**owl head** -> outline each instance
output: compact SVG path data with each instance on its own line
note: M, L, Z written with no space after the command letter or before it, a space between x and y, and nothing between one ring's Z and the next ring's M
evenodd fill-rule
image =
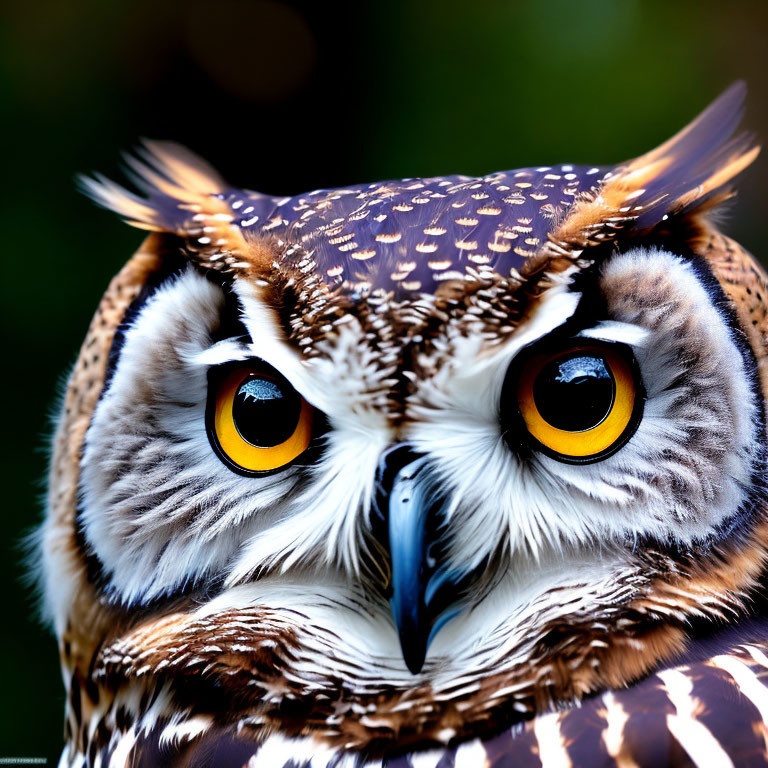
M768 289L758 262L712 225L712 213L732 194L731 182L758 154L749 136L736 135L744 88L736 84L671 141L633 161L612 167L556 165L486 175L401 180L279 198L229 187L209 166L173 144L149 143L129 162L138 195L99 177L83 181L91 197L151 235L111 282L96 313L69 381L54 444L48 517L42 535L46 602L58 636L69 696L68 735L73 753L102 738L96 722L184 740L227 723L256 740L279 736L367 751L458 740L638 679L713 626L742 615L766 561L765 412Z

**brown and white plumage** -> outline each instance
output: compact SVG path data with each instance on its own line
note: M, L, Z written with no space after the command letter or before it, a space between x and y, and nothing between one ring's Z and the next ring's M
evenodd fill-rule
M356 764L449 764L638 765L765 763L765 645L758 594L766 553L765 487L766 275L749 254L714 228L707 215L731 193L730 183L758 153L748 136L735 136L744 88L736 85L662 148L616 168L556 166L467 178L411 179L280 199L229 188L212 170L173 145L151 144L132 165L144 198L102 180L84 182L97 201L153 234L109 285L69 383L55 442L48 520L42 530L47 603L60 643L68 697L66 764L199 764L205 754L212 764ZM503 402L532 352L566 342L624 349L636 366L643 411L617 444L588 462L563 460L529 437L516 407ZM256 359L269 363L309 403L324 426L300 458L271 474L234 472L212 449L206 404L218 370ZM392 499L412 478L438 522L420 533L435 545L425 576L429 625L449 615L415 652L401 623L398 569L410 518ZM710 716L718 698L738 692L743 719ZM653 728L655 751L636 735L637 728Z

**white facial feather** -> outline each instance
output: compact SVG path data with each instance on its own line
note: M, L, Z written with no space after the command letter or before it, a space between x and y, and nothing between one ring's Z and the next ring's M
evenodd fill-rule
M633 346L647 394L643 419L632 439L613 456L590 465L568 465L536 452L532 461L515 457L503 442L497 414L504 375L519 346L517 335L475 374L471 352L465 356L466 346L456 345L454 358L435 378L422 384L408 438L424 453L430 456L446 487L453 490L454 557L460 564L477 565L501 543L513 565L519 551L537 554L567 545L630 544L643 535L688 544L704 538L741 506L751 481L757 440L757 406L740 351L733 342L730 329L691 269L682 259L666 253L637 251L614 258L604 269L599 280L610 318L582 335L614 339ZM537 312L552 317L545 305Z
M449 623L436 638L429 657L492 652L500 626L510 643L511 620L551 587L592 579L588 598L596 602L616 588L613 576L631 569L633 543L642 536L687 543L706 537L744 503L755 459L757 407L743 360L730 329L688 263L666 252L637 251L612 258L598 277L608 314L581 334L632 345L647 394L643 419L631 440L613 456L588 466L567 465L535 452L532 458L517 457L504 440L497 413L506 370L523 347L543 338L573 315L581 296L569 290L567 276L552 288L525 324L505 343L486 350L478 338L465 338L449 325L443 346L451 356L429 379L419 382L408 407L406 427L397 434L381 408L391 371L381 368L354 317L308 361L283 340L279 326L254 286L236 285L250 339L213 341L224 302L222 290L190 270L161 289L145 305L127 336L112 382L97 408L86 439L82 477L82 517L87 541L105 568L114 595L126 601L143 601L216 578L240 595L240 584L278 568L254 590L268 601L271 588L285 607L298 603L331 632L338 629L333 607L315 607L320 587L342 600L362 579L360 565L379 456L392 441L406 439L427 456L452 496L448 511L452 566L470 570L498 551L503 552L501 581L483 601ZM327 444L315 466L300 476L294 467L269 477L247 478L232 473L212 452L205 429L208 366L250 356L260 357L276 367L307 400L326 414L330 427ZM390 616L370 595L373 629L387 666L402 667ZM344 622L343 646L355 646L361 626ZM503 599L504 612L492 607Z
M207 368L195 359L212 344L211 333L218 325L224 299L220 289L190 270L152 296L129 331L109 388L96 408L86 439L82 463L81 497L82 517L86 538L107 571L114 595L126 601L145 601L221 573L247 536L274 523L279 506L291 491L294 479L290 474L254 479L236 476L212 453L205 429L205 406L207 394Z

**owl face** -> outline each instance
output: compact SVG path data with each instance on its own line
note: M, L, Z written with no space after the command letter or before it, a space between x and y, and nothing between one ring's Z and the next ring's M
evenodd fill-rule
M119 357L87 432L82 461L82 524L84 537L101 564L107 599L131 608L199 589L214 593L268 579L281 586L309 578L323 590L332 582L345 609L357 614L357 600L370 602L371 633L379 638L375 652L396 666L400 656L385 589L395 576L404 576L403 590L436 589L465 582L452 624L469 623L468 647L482 641L481 603L504 594L513 628L531 599L530 589L566 588L576 571L579 581L643 580L638 541L696 548L747 503L759 452L759 408L750 359L690 263L665 251L637 249L605 261L586 292L577 291L567 273L546 290L531 315L503 339L486 339L466 327L468 308L436 331L428 346L405 336L392 338L391 364L381 360L380 343L353 312L318 341L309 359L286 338L273 309L250 280L223 287L190 267L168 277L139 309L124 334ZM604 595L596 594L588 609L598 611ZM319 598L309 586L301 603ZM396 326L398 317L382 313L383 320ZM392 397L393 382L408 382Z
M736 139L705 159L699 154L738 96L731 92L669 144L619 169L547 167L485 177L412 180L279 200L227 189L197 161L155 145L135 169L146 182L146 201L100 181L90 187L99 200L134 222L156 230L110 300L114 318L95 364L104 372L97 392L84 395L76 380L64 431L83 438L65 469L73 488L69 512L56 500L45 533L49 604L64 643L77 641L97 683L113 690L128 681L166 685L190 711L189 677L232 693L223 709L261 727L283 728L288 701L306 714L294 734L319 730L355 747L390 739L450 741L470 727L490 727L635 677L683 646L691 619L734 615L763 564L757 544L764 501L765 435L759 347L748 322L756 303L742 297L733 248L700 215L752 154Z

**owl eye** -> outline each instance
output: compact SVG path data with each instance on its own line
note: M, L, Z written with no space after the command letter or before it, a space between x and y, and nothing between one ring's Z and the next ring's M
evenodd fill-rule
M255 475L272 472L286 466L307 450L312 437L313 409L277 371L264 363L252 363L228 368L221 372L214 370L209 379L207 426L210 441L215 451L226 465L240 474Z
M576 341L556 350L534 355L524 361L516 380L516 396L519 412L534 446L556 459L570 463L588 463L606 458L624 445L634 432L642 414L642 389L631 352L622 345Z

